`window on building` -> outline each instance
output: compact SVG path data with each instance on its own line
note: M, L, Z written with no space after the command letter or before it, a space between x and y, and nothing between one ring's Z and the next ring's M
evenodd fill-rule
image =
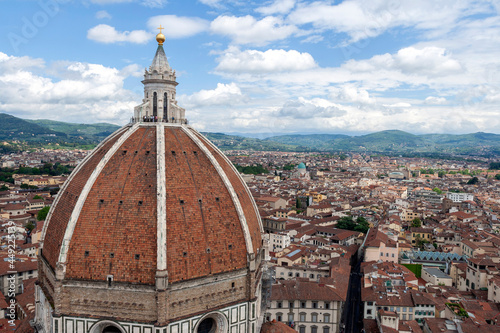
M299 329L299 333L306 333L306 327L304 326L300 326Z
M404 314L402 316L403 321L404 320L406 320L406 316L408 315Z
M312 306L314 309L318 308L318 302L312 302Z
M306 308L306 302L302 301L304 302L301 302L301 308Z
M282 308L282 302L277 302L277 308Z
M323 327L323 333L329 333L330 332L330 328L328 326L324 326L326 327Z
M408 316L408 320L412 320L412 316L413 318L412 314L409 314Z
M325 309L330 309L330 303L329 302L325 302L324 305Z
M283 314L281 313L277 313L276 316L276 320L280 322L282 321L282 318Z
M289 277L293 277L293 273L291 272L289 272L288 275Z
M394 259L395 255L393 252L391 255Z
M294 302L289 302L289 308L294 308Z
M311 333L317 333L317 326L312 326L311 329Z
M301 322L305 322L306 320L306 313L300 313L299 316Z
M330 321L330 314L324 314L324 320L322 320L326 323L329 323Z
M316 322L318 321L318 317L317 313L312 313L311 316L311 320L312 322Z
M293 313L289 313L288 316L288 322L293 322L294 320L294 315Z
M373 304L373 302L367 302L368 307L369 306L372 306Z
M372 309L367 309L367 314L370 315L372 314Z

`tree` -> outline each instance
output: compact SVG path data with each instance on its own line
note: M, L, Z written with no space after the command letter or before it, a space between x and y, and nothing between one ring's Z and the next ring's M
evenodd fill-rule
M8 191L9 189L10 188L5 185L3 185L0 187L0 191Z
M420 219L418 218L414 218L412 221L411 227L417 227L417 228L422 226L422 223Z
M38 212L37 216L37 220L40 221L45 220L48 213L50 209L50 206L45 206Z
M357 224L354 228L354 232L355 231L361 232L366 234L370 227L368 222L364 217L360 216L356 219Z
M29 185L25 183L24 183L20 185L20 188L23 189L29 189Z
M500 180L500 174L496 174L495 177L495 179Z
M433 187L433 191L437 193L438 194L442 194L443 193L439 188L435 187L434 189Z
M470 179L467 183L467 184L472 185L474 185L478 183L479 182L478 177L474 177Z
M30 222L27 223L25 227L30 233L35 227L34 223L30 221Z
M43 198L39 195L36 195L32 198L35 199L41 199Z
M340 219L339 220L336 226L337 228L347 230L354 230L355 226L356 226L353 220L352 216L345 216Z
M490 163L489 169L494 170L500 170L500 162L494 162Z

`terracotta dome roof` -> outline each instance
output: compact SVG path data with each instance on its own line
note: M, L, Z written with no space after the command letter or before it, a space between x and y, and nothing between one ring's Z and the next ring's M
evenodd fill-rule
M106 139L77 167L61 190L47 218L44 228L42 256L54 271L59 264L65 267L65 279L105 281L110 274L115 281L154 285L157 271L167 271L169 283L233 271L247 267L249 255L257 253L261 246L262 224L254 201L248 189L230 161L208 140L189 126L169 123L137 123L122 128Z

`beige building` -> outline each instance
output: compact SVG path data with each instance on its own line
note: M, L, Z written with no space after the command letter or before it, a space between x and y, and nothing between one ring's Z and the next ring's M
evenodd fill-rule
M421 277L429 284L433 285L437 285L452 286L452 280L451 276L450 276L439 269L437 268L429 267L425 267L422 269L422 273Z
M321 279L321 283L316 282L312 282L306 279L297 278L296 280L281 281L272 287L271 304L266 312L265 319L269 321L274 319L278 321L283 322L294 328L298 333L330 333L339 332L339 326L346 297L347 287L344 292L334 281L329 279Z
M384 261L389 262L398 263L399 253L399 243L391 239L385 234L378 230L370 229L365 241L365 251L364 260L365 262L376 261Z

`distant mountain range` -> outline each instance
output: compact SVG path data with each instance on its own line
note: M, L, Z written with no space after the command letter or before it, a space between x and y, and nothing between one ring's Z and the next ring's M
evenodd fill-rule
M262 139L217 133L203 133L219 147L224 150L246 150L324 152L335 152L348 151L393 154L418 155L422 156L436 154L445 155L464 154L486 156L500 156L500 135L480 132L476 133L459 135L445 134L436 134L416 135L397 130L388 130L359 136L352 136L337 134L280 135ZM88 148L95 145L120 127L119 126L105 123L93 124L77 124L46 120L25 120L6 114L0 113L0 140L24 145L25 147L52 146L56 144L63 147L71 147Z

